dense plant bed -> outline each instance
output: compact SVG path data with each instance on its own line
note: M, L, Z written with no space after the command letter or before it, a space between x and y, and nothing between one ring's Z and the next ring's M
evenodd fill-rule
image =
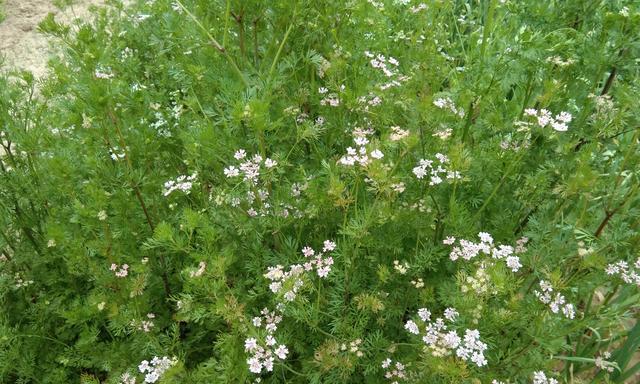
M0 128L3 150L0 159L0 243L1 261L0 381L8 383L511 383L630 383L640 366L632 359L640 344L639 303L639 66L640 12L632 1L474 1L148 0L125 7L115 0L91 22L64 26L49 17L39 27L65 47L65 57L51 61L52 76L37 84L28 73L14 74L0 83Z

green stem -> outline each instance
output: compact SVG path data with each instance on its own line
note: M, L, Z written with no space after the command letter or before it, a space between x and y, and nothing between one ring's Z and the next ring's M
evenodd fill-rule
M515 168L516 166L524 156L525 152L526 151L522 150L519 155L514 161L513 160L505 172L497 185L495 186L490 195L485 201L474 217L474 221L477 219L491 201L498 191L502 185L503 185L507 178Z
M297 4L293 15L292 21L284 35L283 39L280 44L269 71L268 76L267 84L269 83L271 79L277 63L278 61L284 46L292 29L294 25L297 13Z
M490 33L491 28L492 29L493 25L495 10L497 4L497 0L491 0L487 13L487 17L483 29L483 33L481 49L480 56L481 54L481 69L479 73L482 74L485 62L485 56L487 43Z
M209 32L191 12L184 6L180 0L176 0L177 3L185 12L207 36L212 44L225 58L237 74L242 81L244 86L248 87L249 85L244 75L226 50Z
M232 1L228 0L226 2L225 19L224 17L225 23L223 36L222 47L226 46L229 27L229 22L231 10L231 2Z

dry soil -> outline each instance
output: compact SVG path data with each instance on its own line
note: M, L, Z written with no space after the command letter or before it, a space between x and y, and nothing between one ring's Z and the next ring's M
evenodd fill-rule
M38 79L47 73L46 64L50 56L55 53L46 36L36 30L38 25L49 13L55 14L56 20L67 24L77 18L85 20L91 18L90 6L103 4L103 0L76 0L73 5L61 10L54 6L52 0L5 0L2 6L6 17L4 21L0 22L0 56L4 57L4 66L1 70L19 69L32 71Z

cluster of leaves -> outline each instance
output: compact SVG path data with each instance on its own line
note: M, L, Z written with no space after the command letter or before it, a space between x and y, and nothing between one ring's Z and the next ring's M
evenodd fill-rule
M127 5L114 0L91 21L62 26L51 16L39 25L65 48L65 57L51 59L51 76L37 84L28 73L0 80L0 305L0 382L115 383L145 380L137 365L156 356L175 356L178 361L159 378L162 383L261 382L390 382L381 363L389 357L406 365L405 383L455 383L530 382L537 370L564 382L625 382L640 369L630 361L640 345L639 288L605 273L607 264L639 258L639 94L640 11L634 1L575 0L566 2L480 1L149 0ZM272 372L257 375L249 371L245 340L257 332L251 319L284 300L269 289L268 267L303 263L302 247L321 245L326 238L338 243L327 278L306 278L297 298L286 303L276 337L288 347L288 358L276 361ZM480 368L453 355L436 357L404 328L420 307L439 315L449 306L460 312L455 327L480 330L488 364ZM448 236L476 240L479 232L491 233L496 243L513 244L522 236L529 239L517 273L498 263L449 259ZM447 166L461 175L432 185L412 172L421 159L433 159L437 153L448 156ZM275 162L255 178L227 177L238 149ZM554 313L534 293L543 279L577 308L573 320ZM364 164L344 165L339 161L353 145L353 131L368 137L367 148L381 151ZM573 118L565 132L538 125L528 109L570 112ZM480 295L463 287L481 268L491 287ZM594 364L607 351L613 352L607 364ZM401 129L407 137L390 138Z

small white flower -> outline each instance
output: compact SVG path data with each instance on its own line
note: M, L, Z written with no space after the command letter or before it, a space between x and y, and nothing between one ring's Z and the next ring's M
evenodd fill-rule
M258 341L254 338L249 338L245 340L245 351L252 351L258 347L257 342Z
M286 359L287 356L289 351L288 352L288 348L284 345L279 345L278 348L276 348L274 352L276 356L283 360Z
M327 252L332 251L336 248L336 243L332 241L328 240L325 240L323 244L323 252Z
M377 150L372 151L370 155L374 158L376 159L380 159L384 157L384 155L380 150L376 149Z
M491 235L488 233L484 232L480 232L478 235L481 241L487 243L491 244L493 243L493 239Z
M447 320L451 321L455 321L459 314L454 308L448 307L450 308L446 308L444 312L444 316Z
M513 272L517 272L522 266L522 265L518 256L508 256L506 259L506 264Z
M405 325L405 329L410 333L415 334L419 334L419 329L417 324L412 320L408 320Z
M248 366L249 364L249 369L252 373L259 374L262 370L262 365L258 358L256 357L252 357L247 360Z
M419 309L418 310L418 315L423 322L426 322L430 320L431 314L429 310L425 308L421 308Z
M443 240L443 244L447 245L451 245L455 243L456 238L452 236L448 236Z
M229 178L239 176L240 172L237 168L233 166L230 166L224 169L224 175Z

